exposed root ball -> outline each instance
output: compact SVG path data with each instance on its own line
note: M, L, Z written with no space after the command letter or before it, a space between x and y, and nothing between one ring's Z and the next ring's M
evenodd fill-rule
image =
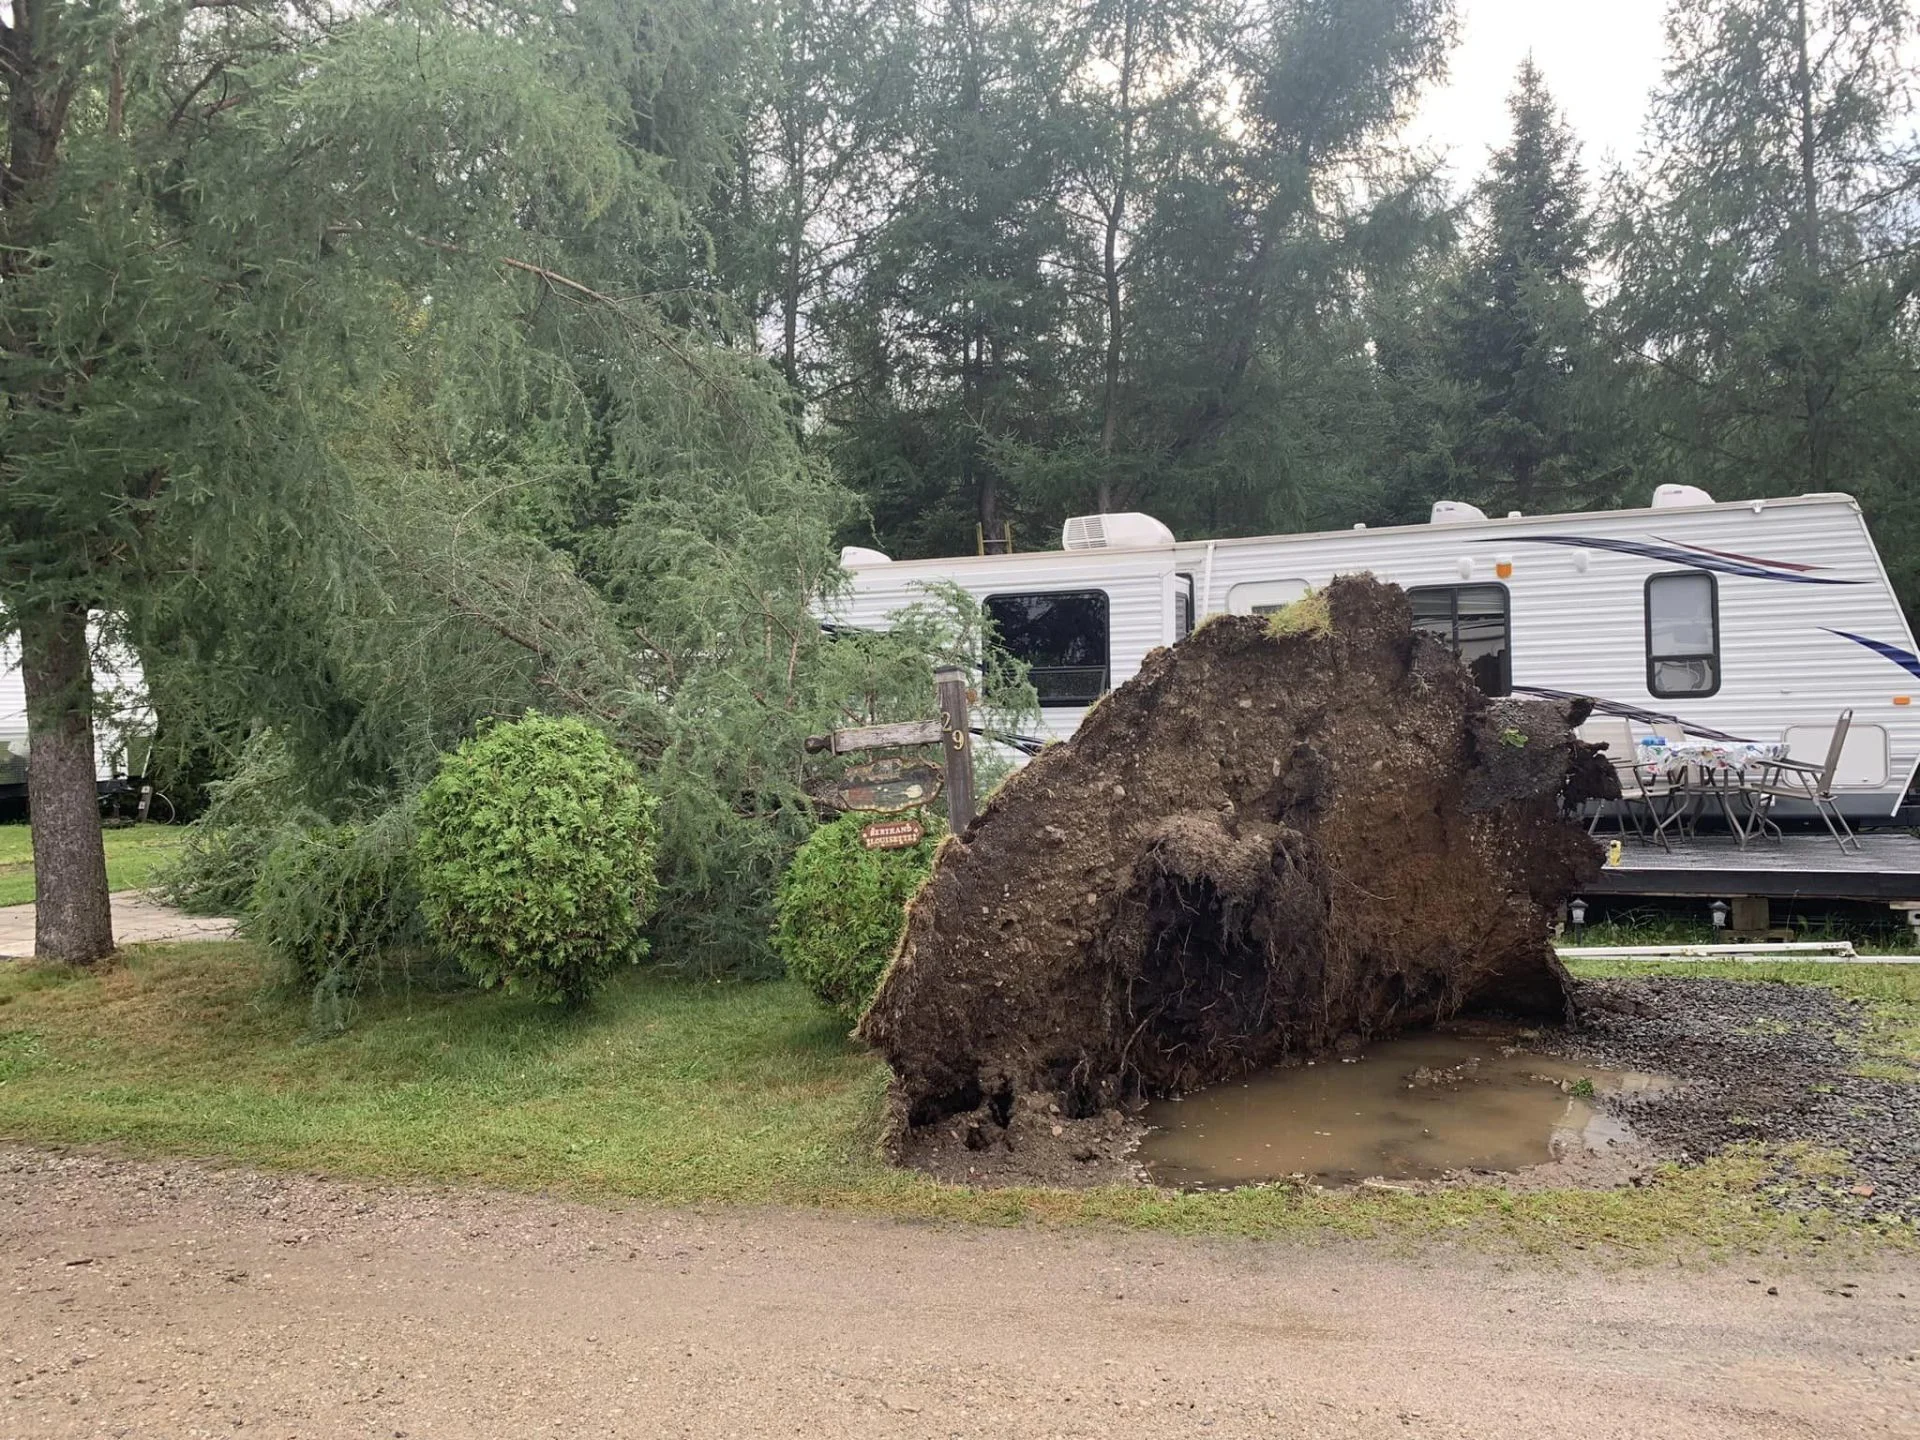
M1214 1082L1287 1056L1329 1049L1343 1034L1378 1035L1477 1008L1565 1018L1568 986L1549 943L1549 917L1573 889L1596 875L1601 855L1566 809L1611 787L1613 771L1569 730L1585 716L1560 703L1485 699L1446 648L1415 632L1403 592L1367 578L1344 578L1324 592L1330 623L1287 628L1251 616L1220 619L1148 659L1139 676L1101 703L1071 742L1048 750L1008 782L965 835L948 842L910 910L901 946L858 1030L893 1068L893 1141L897 1155L989 1178L1109 1178L1118 1113L1144 1099Z

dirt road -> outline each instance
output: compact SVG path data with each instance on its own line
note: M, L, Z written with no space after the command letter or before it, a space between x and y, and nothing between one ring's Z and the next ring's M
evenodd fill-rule
M1914 1436L1920 1429L1920 1263L1815 1273L1741 1262L1700 1272L1509 1264L1446 1249L1410 1261L1373 1248L927 1227L790 1213L609 1211L492 1193L364 1188L311 1180L0 1148L0 1437L48 1437L628 1437L1457 1436L1461 1437Z

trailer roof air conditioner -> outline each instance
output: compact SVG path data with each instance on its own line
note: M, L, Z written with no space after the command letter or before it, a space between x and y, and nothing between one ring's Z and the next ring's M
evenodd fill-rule
M1067 550L1120 549L1146 548L1175 543L1175 536L1167 526L1151 516L1136 511L1075 517L1066 521L1063 533L1063 548Z
M875 549L857 546L844 546L840 552L840 565L849 569L862 566L891 563L891 557Z
M1444 500L1434 503L1430 517L1431 525L1484 521L1488 518L1480 508L1464 502Z
M1708 505L1715 503L1713 497L1702 488L1681 484L1664 484L1655 489L1650 506L1655 509Z

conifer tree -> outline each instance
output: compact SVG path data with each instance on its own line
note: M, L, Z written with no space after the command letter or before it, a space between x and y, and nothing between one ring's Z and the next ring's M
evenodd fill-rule
M1591 465L1580 402L1583 367L1590 364L1591 315L1585 288L1590 260L1590 228L1577 143L1557 111L1540 73L1529 58L1519 71L1509 105L1513 126L1511 141L1494 155L1475 195L1475 219L1455 307L1444 328L1442 369L1458 388L1457 464L1475 496L1496 505L1532 511L1586 501Z
M315 0L257 7L221 0L15 0L0 13L0 94L8 126L0 176L0 620L18 635L27 687L39 953L85 963L113 948L92 757L90 625L122 633L157 661L201 663L246 683L248 716L337 706L325 629L350 613L356 531L381 527L355 477L354 440L401 375L410 375L455 468L535 425L555 451L584 454L595 435L637 471L654 455L699 456L687 430L726 431L726 444L775 469L789 441L778 413L728 402L735 375L630 282L637 270L690 247L682 175L717 147L663 65L693 6L475 7L420 3L332 8Z
M1658 477L1700 484L1725 498L1844 489L1865 500L1897 582L1910 597L1920 569L1910 537L1920 530L1920 503L1910 479L1920 458L1920 370L1915 364L1912 306L1920 278L1920 154L1913 145L1914 106L1908 60L1917 29L1909 0L1676 0L1669 18L1666 80L1654 98L1648 146L1637 168L1615 179L1607 257L1619 289L1613 319L1644 367L1637 410Z

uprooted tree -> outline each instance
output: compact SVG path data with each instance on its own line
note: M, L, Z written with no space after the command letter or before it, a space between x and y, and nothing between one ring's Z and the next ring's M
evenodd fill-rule
M1573 889L1598 873L1599 849L1568 813L1582 799L1618 793L1605 758L1571 734L1584 709L1561 702L1487 699L1446 646L1414 630L1404 593L1368 578L1345 578L1274 617L1222 617L1148 659L1139 676L1100 703L1071 742L1048 750L1007 783L967 833L949 841L909 911L903 942L858 1030L893 1067L891 1126L895 1153L923 1158L940 1149L1070 1151L1117 1109L1333 1046L1347 1033L1370 1037L1480 1009L1566 1019L1568 983L1550 945L1550 916Z

